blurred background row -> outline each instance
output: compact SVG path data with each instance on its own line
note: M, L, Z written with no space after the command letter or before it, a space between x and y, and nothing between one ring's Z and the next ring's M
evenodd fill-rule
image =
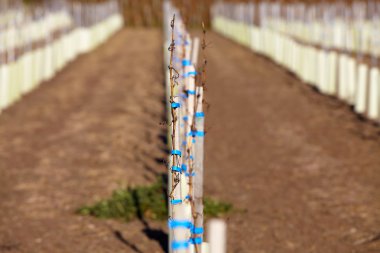
M380 122L380 68L379 64L380 48L380 1L344 1L304 2L260 1L245 3L218 3L212 6L213 28L228 37L273 60L293 73L304 82L309 84L324 94L336 97L350 105L355 112L376 122Z
M131 26L162 27L162 4L164 0L0 0L0 111L16 101L23 94L42 82L49 79L66 64L82 53L88 52L101 44L124 25ZM181 12L187 27L200 28L202 21L210 27L211 14L233 20L237 24L253 25L276 33L275 37L267 39L268 50L278 55L282 55L277 46L278 36L286 35L298 44L308 45L319 50L342 54L343 58L347 55L357 63L364 63L366 67L372 66L377 67L379 63L378 59L380 52L380 3L374 0L364 1L255 1L182 0L172 0ZM342 93L341 97L351 104L355 104L357 87L353 84L341 91L336 82L336 74L331 74L329 94ZM250 43L252 32L238 32L240 25L232 28L240 36L243 44ZM333 55L328 72L338 72L335 62L337 57ZM315 84L316 76L302 78ZM363 96L369 96L366 87ZM260 39L254 39L254 43L259 43ZM362 113L369 109L358 109ZM295 57L283 56L287 59ZM356 80L357 76L349 79ZM299 65L304 65L300 60ZM366 71L362 71L366 77Z
M99 2L76 2L65 0L56 0L42 1L30 3L18 0L1 1L0 16L0 111L8 107L21 98L23 94L30 91L41 83L50 79L65 66L79 55L90 51L104 42L112 35L123 26L123 19L120 13L119 3L115 0L111 0Z
M173 0L172 2L181 10L189 26L197 26L202 20L206 25L210 25L210 10L212 5L216 3L247 3L258 4L264 2L268 4L287 5L297 6L297 10L288 12L284 10L280 11L282 16L289 15L296 19L310 20L310 18L317 18L327 20L335 13L341 16L357 18L362 15L363 5L367 8L367 16L372 18L376 15L378 8L378 1L374 0L366 1L352 1L332 0L328 1L308 0L297 1L297 0L266 1L252 0ZM154 26L159 27L162 23L162 3L166 0L116 0L121 7L121 11L127 25L132 26ZM45 5L49 6L56 5L57 1L51 0L0 0L0 9L2 10L22 4L32 9L38 6ZM108 0L69 0L69 4L82 3L98 3L105 2ZM347 10L347 6L351 6L351 10Z
M166 0L117 0L118 5L122 8L120 10L123 15L126 24L130 26L149 26L160 27L162 24L162 3ZM192 24L199 24L202 20L209 24L209 9L214 0L175 0L171 1L182 10L187 9L186 13L191 14L186 17L188 22ZM21 5L25 6L32 12L42 6L49 6L49 8L57 8L57 2L61 2L63 1L47 0L0 0L0 10L4 11L5 9L12 8L16 8ZM106 2L108 0L71 0L69 1L64 1L66 4L73 5L80 3L85 4L92 4Z

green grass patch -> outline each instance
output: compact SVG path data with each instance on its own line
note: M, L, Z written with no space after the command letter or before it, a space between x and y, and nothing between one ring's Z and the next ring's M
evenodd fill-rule
M204 201L204 214L206 218L221 217L233 211L233 205L230 203L225 202L216 200L208 197L205 197L203 203Z
M113 192L110 198L100 201L92 205L82 207L77 210L77 214L86 215L107 219L110 218L123 220L127 222L137 218L141 219L162 220L166 220L168 216L167 199L164 185L162 178L153 183L153 184L145 186L141 186L124 189L120 189ZM221 217L229 213L234 209L232 204L208 198L204 198L204 214L206 218Z

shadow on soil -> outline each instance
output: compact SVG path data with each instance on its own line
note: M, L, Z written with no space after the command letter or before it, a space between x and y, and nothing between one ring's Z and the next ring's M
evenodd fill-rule
M113 231L113 233L116 238L117 239L130 248L135 252L140 253L144 253L136 247L137 246L131 243L123 237L122 233L120 231L116 230L117 231Z
M144 218L141 210L138 207L137 214L137 218L141 221L144 226L141 232L151 240L158 242L163 252L168 252L168 234L164 231L162 229L158 229L152 228L149 224ZM123 243L123 244L127 246L135 252L139 253L143 253L136 245L130 242L125 238L123 236L121 232L117 230L114 230L113 233L116 239ZM167 135L166 131L162 129L162 131L158 137L158 139L163 145L162 151L167 155L169 154L169 150L166 147L168 146ZM166 174L160 174L155 171L147 165L144 165L145 169L153 174L162 178L163 182L167 182L168 179ZM167 163L166 162L165 158L157 157L154 159L157 164ZM161 122L167 122L167 118L164 112L161 116ZM164 188L164 193L168 193L164 183L165 190ZM162 100L163 105L166 106L166 101ZM135 201L138 203L139 199L135 197ZM141 206L137 204L137 207Z
M167 246L168 239L168 234L160 229L154 229L150 228L148 224L144 224L147 225L142 231L149 239L156 241L159 243L161 248L162 248L163 252L168 252L168 244ZM118 240L127 246L135 252L139 253L143 253L142 251L138 249L138 247L134 244L125 239L120 231L116 230L113 233L117 240Z

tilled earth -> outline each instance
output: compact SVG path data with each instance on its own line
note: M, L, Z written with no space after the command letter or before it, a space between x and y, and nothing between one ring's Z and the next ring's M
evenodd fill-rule
M380 252L380 129L359 119L341 102L319 94L270 61L211 32L207 51L209 66L206 98L210 106L207 112L206 173L205 194L234 203L236 211L228 217L228 253L371 253ZM163 160L166 156L164 117L165 113L162 56L162 38L159 30L125 29L95 51L79 58L50 81L45 83L0 115L0 252L50 253L163 252L166 247L166 223L134 221L130 223L84 217L74 214L77 208L109 196L113 190L121 187L149 183L166 170Z
M211 106L207 117L208 129L206 151L206 192L232 202L238 207L247 211L239 215L232 215L229 220L229 252L288 253L371 253L380 252L380 129L357 118L346 105L332 98L324 96L302 83L283 69L266 59L217 35L211 34L208 52L209 61L208 88L206 96Z
M165 237L165 224L144 224L136 221L129 224L115 221L99 220L74 214L77 208L109 196L113 190L125 186L138 185L154 181L158 175L166 171L163 161L166 157L166 146L163 140L166 135L165 128L160 123L164 118L164 96L162 66L158 60L162 58L161 34L159 30L123 30L93 53L81 57L60 73L52 80L44 84L0 115L0 252L50 253L121 252L161 252L160 241L166 246Z

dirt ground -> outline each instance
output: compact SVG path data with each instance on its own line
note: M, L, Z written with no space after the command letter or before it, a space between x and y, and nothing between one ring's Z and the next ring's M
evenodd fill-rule
M248 50L218 36L212 34L210 38L209 54L209 84L206 96L211 106L207 117L208 129L206 148L206 192L232 202L238 207L248 211L244 214L231 216L229 220L229 252L286 253L329 253L380 252L380 129L360 120L342 103L334 99L319 94L270 61L252 53Z
M271 62L211 32L209 38L208 58L209 62L207 101L211 105L207 113L206 160L206 194L233 203L238 210L228 217L228 253L380 253L380 129L358 119L342 102L320 95ZM78 216L73 212L79 207L109 196L113 190L125 185L136 185L154 181L157 175L166 171L163 161L166 155L164 118L162 48L160 30L126 30L122 31L93 53L81 57L62 72L0 115L0 252L35 253L51 253L164 252L166 243L166 224L136 221L129 223Z
M166 147L162 139L165 135L165 128L160 125L164 115L162 57L161 35L159 30L124 30L94 52L80 58L65 69L54 79L44 84L0 116L0 252L51 253L120 252L132 252L134 247L142 252L161 252L160 242L154 238L162 239L166 235L160 228L166 228L165 224L149 224L149 228L138 222L127 224L119 222L98 220L73 214L77 208L110 195L113 190L125 185L135 185L154 181L158 174L166 171L162 160L166 158Z

